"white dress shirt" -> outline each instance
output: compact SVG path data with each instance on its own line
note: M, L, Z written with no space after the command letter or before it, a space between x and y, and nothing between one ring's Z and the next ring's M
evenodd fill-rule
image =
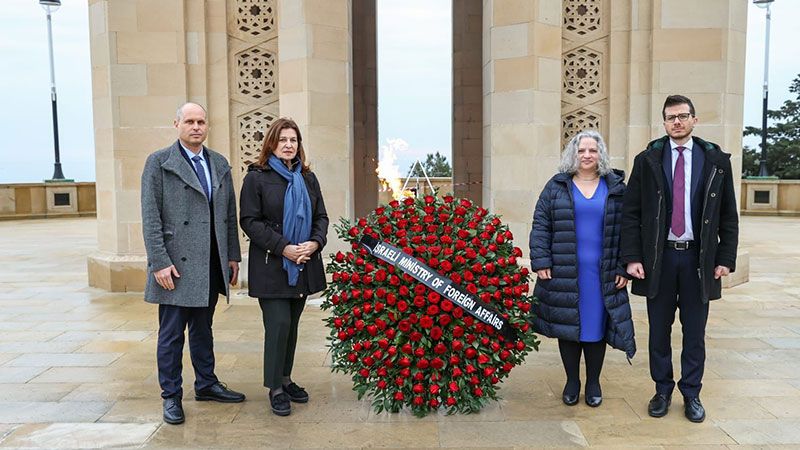
M684 203L685 207L684 216L685 225L684 232L681 236L676 236L673 232L671 228L668 234L668 240L683 241L690 241L694 239L691 214L691 190L692 168L692 161L693 139L691 138L681 147L684 147L683 153L684 161ZM676 165L679 154L676 148L680 146L670 139L670 143L672 155L671 159L673 179Z
M194 171L196 165L192 159L196 156L200 156L200 163L204 170L208 187L207 196L210 200L212 192L211 179L210 173L209 166L208 162L204 159L204 153L202 150L197 154L188 149L180 143L181 148L188 158Z

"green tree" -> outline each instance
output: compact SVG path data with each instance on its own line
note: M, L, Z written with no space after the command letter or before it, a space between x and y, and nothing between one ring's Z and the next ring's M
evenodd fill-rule
M793 100L786 100L778 110L768 110L768 118L774 122L768 126L767 166L769 174L784 179L800 179L800 74L793 81L789 90L798 96ZM743 150L743 175L747 176L758 175L760 156L760 150L745 146ZM761 136L762 128L747 126L744 131L744 136Z
M428 154L425 160L422 164L429 177L448 177L452 176L452 169L447 159L437 151L435 154ZM409 176L414 177L416 176L420 177L424 176L422 169L415 163L408 169L411 171Z

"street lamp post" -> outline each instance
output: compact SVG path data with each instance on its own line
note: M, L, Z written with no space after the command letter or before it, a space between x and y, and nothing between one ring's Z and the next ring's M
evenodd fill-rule
M758 176L763 177L769 176L767 168L767 137L768 133L767 126L768 102L768 82L769 60L769 51L770 29L771 16L770 5L774 0L753 0L753 3L762 8L765 8L766 12L765 43L764 70L762 108L762 140L759 170Z
M52 179L61 181L65 179L61 168L59 142L58 130L57 107L57 100L54 67L53 45L52 32L52 24L51 13L55 12L61 5L61 0L39 0L39 4L42 6L46 13L49 51L50 79L50 88L53 128L54 150L55 156L54 171Z

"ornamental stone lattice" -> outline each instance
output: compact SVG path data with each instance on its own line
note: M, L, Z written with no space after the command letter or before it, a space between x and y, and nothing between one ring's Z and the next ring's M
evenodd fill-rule
M609 0L563 0L562 41L562 91L561 132L562 146L578 132L588 128L595 129L607 135L608 95L607 81L608 59L607 53L609 36L608 25Z
M241 37L249 36L259 38L272 32L275 28L275 19L276 13L275 2L271 0L237 0L235 3L234 25L231 31Z
M230 129L231 163L234 167L234 180L236 185L240 186L249 165L256 162L264 139L270 126L278 116L278 59L277 0L234 0L228 2L228 68L230 103ZM240 232L240 240L245 243L248 239L244 234Z
M264 100L269 101L277 97L276 82L276 56L267 50L258 47L254 47L236 55L237 93L250 98L256 101Z

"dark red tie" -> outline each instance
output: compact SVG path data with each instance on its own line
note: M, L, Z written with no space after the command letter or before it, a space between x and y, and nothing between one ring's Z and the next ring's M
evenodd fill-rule
M685 147L680 146L675 148L679 154L676 162L673 179L673 205L671 221L671 228L674 235L678 237L682 236L685 231L685 179L684 156L683 152Z

